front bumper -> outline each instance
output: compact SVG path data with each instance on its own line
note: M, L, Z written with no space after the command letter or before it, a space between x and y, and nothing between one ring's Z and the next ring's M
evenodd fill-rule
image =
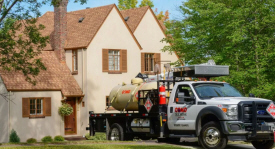
M272 140L274 139L274 135L273 135L275 128L275 122L271 122L253 125L252 123L244 123L240 121L222 121L221 124L223 131L224 134L227 135L229 140L234 141L241 141L254 140L261 139Z

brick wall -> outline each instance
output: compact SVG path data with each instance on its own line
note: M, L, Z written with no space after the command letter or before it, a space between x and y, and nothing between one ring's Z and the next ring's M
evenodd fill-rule
M54 9L54 49L60 61L61 62L65 62L65 51L64 49L66 40L67 30L67 8L68 0L60 0L60 3L55 6Z

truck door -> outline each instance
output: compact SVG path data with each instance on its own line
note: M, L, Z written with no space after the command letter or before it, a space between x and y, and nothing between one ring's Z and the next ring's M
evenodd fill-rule
M167 111L168 115L168 126L170 130L195 130L195 123L198 112L196 108L197 108L196 101L192 104L188 101L181 103L179 103L175 102L181 98L183 98L180 100L190 97L195 97L193 89L187 84L179 84L177 87L175 84L176 90L173 90L170 98L168 107Z

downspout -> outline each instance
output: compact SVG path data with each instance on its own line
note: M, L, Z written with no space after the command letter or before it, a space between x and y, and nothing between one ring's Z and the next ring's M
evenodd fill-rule
M82 86L83 94L85 94L84 91L84 51L82 47Z
M84 55L84 50L82 47L82 88L83 94L86 94L84 87L84 77L85 75L84 76L85 70L85 66L84 62L85 64ZM88 116L86 118L90 119L89 118L88 109L87 105L88 107L88 100L85 100L87 101L83 101L86 102L85 105L86 110L86 114L84 114ZM85 125L86 125L86 122L84 121L83 120L82 123L83 125L83 121ZM83 96L83 98L82 101L84 98ZM84 138L84 135L83 136Z
M10 110L10 101L11 101L10 95L11 96L11 91L9 92L8 109L9 109L9 111L8 111L8 135L10 135L10 128L12 127L10 126L12 124L10 123L10 111L12 111ZM9 139L8 140L10 141ZM8 137L9 138L9 137Z

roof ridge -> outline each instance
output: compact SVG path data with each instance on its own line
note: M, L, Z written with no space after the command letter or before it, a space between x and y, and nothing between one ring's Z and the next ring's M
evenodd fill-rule
M81 11L94 9L103 7L114 6L116 4L110 4L108 5L107 5L95 7L84 9L72 11L67 12L67 14L70 13Z

